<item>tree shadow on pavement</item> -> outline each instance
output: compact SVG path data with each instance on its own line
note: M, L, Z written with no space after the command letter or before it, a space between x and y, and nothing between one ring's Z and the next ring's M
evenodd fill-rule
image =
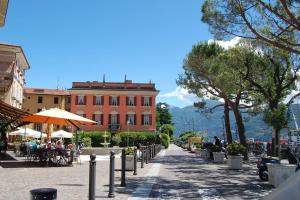
M196 156L186 155L165 155L167 156L157 158L151 161L151 163L160 163L170 172L175 174L175 180L169 179L165 177L157 177L157 183L153 187L151 194L153 198L174 199L180 197L180 199L191 198L199 199L200 198L217 198L221 197L225 198L254 199L261 199L274 188L266 182L260 181L259 176L258 176L254 167L249 165L245 164L242 170L229 170L226 164L217 164L210 161L206 161ZM136 188L140 183L140 185L144 184L142 178L133 178L128 180L128 184L133 184ZM129 194L135 191L129 189L125 189Z

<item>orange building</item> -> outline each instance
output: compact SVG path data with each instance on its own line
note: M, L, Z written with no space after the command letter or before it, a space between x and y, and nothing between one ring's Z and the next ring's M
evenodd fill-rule
M114 133L122 131L154 131L156 128L156 118L155 99L159 91L155 89L155 84L151 83L134 83L130 80L125 80L125 82L96 82L98 81L90 82L73 82L72 87L69 91L71 95L71 112L93 120L98 122L94 125L88 125L80 127L84 130L108 130Z

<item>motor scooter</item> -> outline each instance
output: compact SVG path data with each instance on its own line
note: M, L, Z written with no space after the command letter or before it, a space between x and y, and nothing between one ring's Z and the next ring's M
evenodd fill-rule
M266 181L268 181L268 174L267 163L280 164L280 162L278 158L268 157L261 157L257 162L258 174L261 180ZM296 155L292 152L290 148L288 148L283 152L285 153L287 158L289 162L289 164L296 164L296 168L295 171L298 171L300 168L300 164L299 160Z
M268 174L267 163L279 164L281 162L278 159L270 157L261 157L257 162L258 174L261 180L266 181L268 181Z

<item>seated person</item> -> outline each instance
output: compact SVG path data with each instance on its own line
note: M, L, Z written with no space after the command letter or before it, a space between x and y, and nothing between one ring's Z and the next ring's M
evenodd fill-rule
M58 149L62 149L63 147L63 145L61 141L59 139L56 143L56 144L55 148Z
M51 150L55 148L53 146L50 140L47 144L46 148L47 150Z

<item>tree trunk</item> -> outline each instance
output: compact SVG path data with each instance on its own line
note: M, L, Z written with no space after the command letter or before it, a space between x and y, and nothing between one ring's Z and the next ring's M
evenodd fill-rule
M272 156L278 157L280 154L280 147L279 149L280 143L280 129L273 127L272 130L272 144L271 149L272 147L271 153L272 151Z
M244 154L244 160L248 160L247 144L245 132L245 129L241 113L240 112L238 106L231 106L231 107L233 110L235 118L238 131L240 142L246 149L246 152Z
M280 137L280 129L276 128L273 124L272 131L272 138L271 151L271 155L275 157L278 157L279 155L279 149L280 141L279 143ZM271 111L273 111L278 108L279 101L274 101L274 100L269 102L269 107Z
M229 106L227 101L225 101L224 108L224 117L225 129L226 133L227 141L228 144L232 143L232 136L230 122L229 110Z

